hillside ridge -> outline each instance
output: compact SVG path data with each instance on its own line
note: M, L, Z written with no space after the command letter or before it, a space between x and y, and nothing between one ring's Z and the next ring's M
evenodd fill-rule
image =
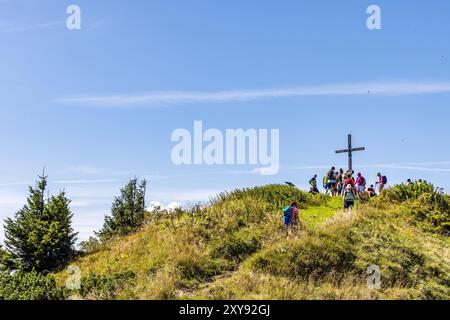
M71 299L400 299L415 298L450 299L449 216L449 195L436 195L434 188L420 191L415 187L396 186L387 190L380 196L359 204L351 213L342 210L342 198L308 194L290 186L270 185L219 194L207 208L195 208L189 211L147 213L146 224L137 232L93 247L90 251L70 264L81 270L81 287L70 294ZM283 227L281 208L292 201L299 203L300 226L287 234ZM380 290L368 287L368 267L379 266L381 278ZM64 286L69 276L66 269L55 275L58 283Z

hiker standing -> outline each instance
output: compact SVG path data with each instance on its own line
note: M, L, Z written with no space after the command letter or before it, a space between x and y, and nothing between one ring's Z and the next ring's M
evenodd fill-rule
M366 181L365 179L360 172L357 175L356 184L356 188L357 194L359 194L365 191Z
M325 191L325 194L329 193L328 192L328 175L325 175L323 179L323 187Z
M298 210L296 202L293 202L291 205L291 225L295 228L297 228L299 224Z
M378 174L377 172L377 176L379 180L375 183L378 184L379 191L380 195L382 191L387 183L387 177L379 172Z
M355 181L351 174L349 173L347 173L346 178L344 181L344 186L346 186L351 185L353 189L354 187L355 189Z
M337 193L340 195L342 195L344 183L344 171L341 167L337 176Z
M348 184L345 189L344 192L343 196L344 200L344 209L347 209L351 212L354 205L355 197L355 193L354 189L351 184Z
M297 204L294 200L290 205L283 208L283 222L285 230L287 235L289 234L289 228L292 224L297 225L298 225L298 211Z
M335 167L333 166L330 170L327 175L328 181L328 188L330 191L332 196L335 196L336 194L337 176L336 172L335 171Z
M297 204L294 200L294 202L292 202L290 206L287 206L283 208L283 221L284 227L286 230L287 233L290 226L292 223L292 214L293 208L296 208L297 210ZM298 212L297 214L297 220L298 218Z
M316 194L320 193L317 187L317 174L315 174L309 181L310 187L311 185L310 192L310 193L315 194Z

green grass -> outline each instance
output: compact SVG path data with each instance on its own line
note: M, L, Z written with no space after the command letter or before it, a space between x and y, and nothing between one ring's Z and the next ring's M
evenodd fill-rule
M150 215L146 225L138 232L100 246L72 263L82 270L83 291L73 293L72 298L98 299L303 299L450 299L450 278L449 238L441 232L449 224L448 197L434 195L431 187L412 191L401 186L386 191L382 196L357 206L353 213L343 212L341 198L322 195L312 195L291 187L280 185L270 185L225 193L218 196L207 209L173 214ZM282 224L281 209L292 201L299 202L300 229L292 230L287 236ZM367 267L373 264L380 265L383 283L381 291L367 288ZM57 282L63 286L68 275L64 270L56 275Z
M325 204L318 206L312 206L305 209L299 209L299 220L307 224L310 228L314 228L323 223L330 218L335 215L338 210L342 209L343 205L343 201L341 197L331 197Z

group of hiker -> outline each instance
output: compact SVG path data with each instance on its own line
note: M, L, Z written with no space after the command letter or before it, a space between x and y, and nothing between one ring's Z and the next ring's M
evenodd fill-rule
M378 172L377 179L374 186L373 184L367 187L367 182L364 176L359 171L357 174L355 180L353 170L345 171L341 168L338 172L335 167L332 167L323 178L323 188L325 189L325 193L334 196L339 195L343 196L346 191L351 189L355 196L367 192L370 197L372 197L376 195L375 187L378 186L379 193L383 190L387 183L387 177ZM317 173L309 180L310 188L310 193L316 194L321 192L318 190Z
M367 187L367 182L364 176L359 171L356 175L356 180L353 176L355 171L351 170L347 170L345 173L343 169L337 171L335 167L332 167L327 173L323 179L323 188L325 189L325 193L334 196L342 196L344 201L344 209L352 210L352 209L357 198L368 198L376 196L376 186L380 194L387 184L387 177L377 172L377 181L373 184ZM290 205L283 208L283 221L287 231L290 227L297 227L299 223L298 214L298 207L296 202L292 202ZM317 179L318 177L316 173L309 181L310 187L310 193L315 194L321 193L319 192ZM410 179L407 183L412 183Z

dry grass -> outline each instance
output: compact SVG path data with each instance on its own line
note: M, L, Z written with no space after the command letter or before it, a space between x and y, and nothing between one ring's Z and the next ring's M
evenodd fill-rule
M448 237L423 230L408 213L408 204L401 202L388 204L377 200L360 206L352 212L343 211L341 198L312 197L282 186L269 186L250 191L251 197L244 192L232 193L228 199L225 194L205 211L162 216L155 218L138 232L115 241L73 262L80 267L84 277L93 274L111 276L126 271L134 271L135 277L126 285L118 287L115 298L120 299L413 299L450 299L450 273L449 242ZM303 201L299 215L302 222L301 228L292 231L287 238L281 222L281 208L274 208L271 202L278 194L283 200L293 196ZM380 266L382 277L382 290L368 289L366 269L372 263ZM57 275L58 283L63 284L67 276L64 271ZM80 298L99 298L101 292Z

